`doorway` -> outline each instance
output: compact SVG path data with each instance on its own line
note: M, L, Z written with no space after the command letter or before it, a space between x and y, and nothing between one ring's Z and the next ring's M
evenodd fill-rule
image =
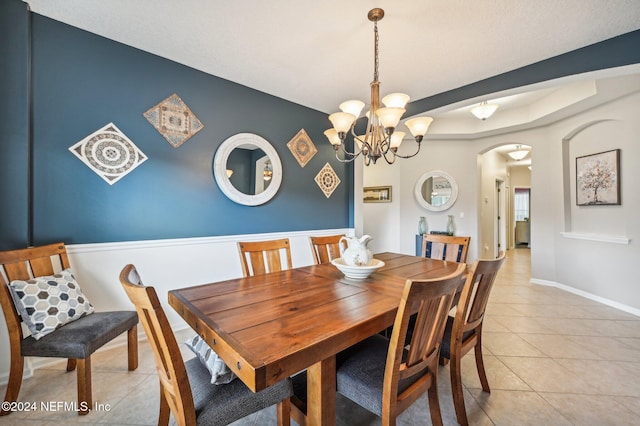
M505 181L496 179L495 182L495 208L494 237L495 244L494 253L496 259L499 255L500 251L506 250L507 246L506 218L507 218L506 212L508 211L507 200L505 186Z
M530 198L531 189L528 187L516 187L514 190L514 218L515 224L514 243L516 248L529 248L530 242L530 205L531 207Z
M479 179L478 222L479 226L478 239L479 257L492 258L498 255L500 251L506 251L515 248L515 227L514 196L515 188L526 188L530 193L531 183L531 148L525 145L505 144L493 148L479 155L478 181ZM526 159L514 160L510 155L514 149L524 147L527 151ZM530 211L521 217L530 218ZM531 246L531 242L527 241L526 247Z

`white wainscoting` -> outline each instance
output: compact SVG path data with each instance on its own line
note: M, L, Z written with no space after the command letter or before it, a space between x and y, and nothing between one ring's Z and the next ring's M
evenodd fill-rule
M168 290L240 277L242 273L237 245L237 241L254 241L290 238L293 267L311 265L313 261L309 237L314 236L342 234L353 235L353 228L288 232L163 240L67 245L71 265L83 291L98 311L134 309L118 280L119 273L126 264L131 263L136 266L145 285L155 287L173 329L180 330L188 326L167 303ZM0 333L0 358L7 361L0 363L0 383L6 383L8 379L9 357L9 345L3 316L0 323L4 333ZM46 358L28 358L25 368L25 377L31 376L33 370L61 360ZM105 348L126 344L126 338L122 335L109 344ZM144 338L142 327L138 327L139 337Z

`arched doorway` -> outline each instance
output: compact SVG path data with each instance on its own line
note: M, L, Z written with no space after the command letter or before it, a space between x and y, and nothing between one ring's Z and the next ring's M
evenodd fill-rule
M479 254L484 258L495 257L502 250L517 248L530 248L530 240L531 212L529 198L531 190L531 147L523 144L510 143L497 146L480 155L480 174L479 178L481 195L478 208L478 217L481 245ZM517 151L521 151L519 157Z

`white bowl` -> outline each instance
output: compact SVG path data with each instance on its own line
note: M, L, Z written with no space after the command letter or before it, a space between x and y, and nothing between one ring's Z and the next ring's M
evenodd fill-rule
M368 265L361 266L357 266L347 265L342 258L336 258L330 262L339 269L346 277L354 279L364 279L368 277L376 270L385 265L383 261L375 259L372 259Z

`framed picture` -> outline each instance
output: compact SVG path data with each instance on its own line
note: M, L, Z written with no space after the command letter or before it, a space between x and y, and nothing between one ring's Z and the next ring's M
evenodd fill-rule
M576 158L576 204L580 206L603 205L621 205L620 176L620 149L608 151Z
M364 203L374 202L392 202L392 197L391 186L380 186L378 187L364 187L363 198Z

